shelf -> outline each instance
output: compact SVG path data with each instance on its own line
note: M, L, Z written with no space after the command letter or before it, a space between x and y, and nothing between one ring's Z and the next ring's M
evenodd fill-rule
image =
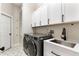
M33 27L32 28L44 27L57 25L69 24L79 23L79 21L70 21L68 22L64 22L52 24L44 25Z

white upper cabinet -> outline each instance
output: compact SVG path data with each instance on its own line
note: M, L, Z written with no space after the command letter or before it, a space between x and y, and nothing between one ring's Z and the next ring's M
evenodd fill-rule
M49 23L52 24L57 23L61 23L62 19L62 9L61 11L62 7L61 9L61 3L51 3L53 4L48 4L48 15Z
M64 6L64 22L68 22L79 21L79 3L67 3L63 4Z
M41 5L40 14L41 18L40 16L41 20L40 18L41 25L47 25L48 24L48 20L47 11L47 5L43 5L42 7Z
M35 17L36 17L34 13L32 15L32 27L35 27L36 26Z
M64 22L72 22L79 21L79 3L62 3L64 2L60 3L54 2L56 3L51 3L39 5L41 6L33 13L32 18L32 27L45 25L52 24L56 24Z
M47 14L47 5L41 5L32 15L32 27L40 26L45 25L49 24L48 23Z
M35 11L32 15L32 27L40 26L40 9L39 9Z
M35 16L36 14L36 20L35 18L36 24L36 26L40 26L40 8L39 8L36 13Z

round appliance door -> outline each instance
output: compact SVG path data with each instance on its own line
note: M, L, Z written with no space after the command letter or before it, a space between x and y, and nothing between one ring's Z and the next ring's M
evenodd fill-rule
M23 45L24 49L27 49L28 48L28 44L29 36L25 36L23 40Z
M37 47L33 39L33 37L29 37L29 36L25 38L24 39L24 50L27 55L32 56L36 56L37 54Z
M28 48L27 49L30 56L36 56L37 54L37 47L34 41L33 40L29 40L28 43Z

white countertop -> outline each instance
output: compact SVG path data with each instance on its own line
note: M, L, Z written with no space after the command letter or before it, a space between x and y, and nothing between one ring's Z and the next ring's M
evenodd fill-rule
M76 45L73 49L79 52L79 44L76 44Z

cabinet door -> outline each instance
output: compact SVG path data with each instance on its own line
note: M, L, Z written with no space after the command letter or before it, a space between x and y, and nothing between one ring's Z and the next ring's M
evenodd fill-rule
M56 23L60 23L62 20L61 21L62 17L60 16L62 16L61 3L54 3L52 4L48 4L48 13L49 23L51 24Z
M41 26L40 17L40 7L37 11L36 16L36 26Z
M32 15L32 27L40 26L40 10L39 9L35 11Z
M35 17L36 17L34 12L32 15L32 27L35 27L36 26L36 22L35 19L36 21Z
M41 24L42 25L47 25L48 23L47 11L47 5L42 5L40 8L40 16L41 20L40 18Z
M44 41L44 56L57 56L51 53L51 52L53 48L52 47L50 43L46 41Z
M45 5L43 5L39 7L32 15L32 27L38 26L47 25L48 24L47 13L47 6Z
M77 3L65 3L64 6L65 10L64 8L64 21L66 22L79 21L79 4Z

